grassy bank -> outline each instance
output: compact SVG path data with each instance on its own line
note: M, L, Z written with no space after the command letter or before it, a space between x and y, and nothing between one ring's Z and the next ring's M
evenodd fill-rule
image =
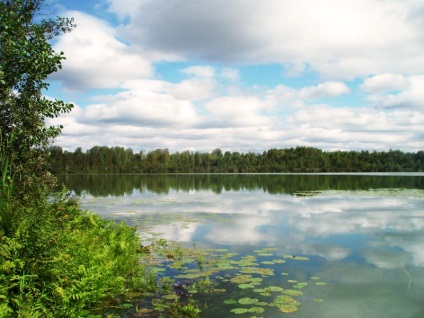
M3 186L1 190L0 216L1 220L0 239L0 317L78 317L82 310L107 299L112 300L117 295L122 294L129 290L146 290L154 287L151 276L145 274L144 266L140 262L139 248L141 243L134 229L126 225L103 220L97 215L81 211L73 200L61 195L53 199L29 197L23 200L15 200L9 189Z

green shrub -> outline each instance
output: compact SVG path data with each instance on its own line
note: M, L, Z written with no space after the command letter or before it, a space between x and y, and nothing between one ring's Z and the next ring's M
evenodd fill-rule
M103 220L97 215L81 211L72 201L59 198L52 201L38 198L30 205L8 204L9 209L13 206L15 216L19 216L15 232L7 237L0 231L0 317L74 317L84 308L102 300L124 293L128 288L144 289L144 270L139 261L140 257L137 251L140 246L140 241L135 229L123 224Z

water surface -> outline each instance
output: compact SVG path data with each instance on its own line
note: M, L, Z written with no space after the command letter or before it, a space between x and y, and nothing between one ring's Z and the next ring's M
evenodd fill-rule
M295 281L309 281L308 286L301 291L305 294L297 299L303 304L290 317L424 317L424 174L373 174L295 175L285 174L263 175L106 175L64 176L59 179L80 197L82 208L93 210L107 218L121 220L137 226L143 240L147 240L154 234L171 241L193 243L202 248L219 248L245 255L254 254L258 249L269 248L273 250L273 256L257 255L257 262L264 267L273 269L275 275L267 278L271 284L286 288ZM208 311L203 312L202 317L235 317L223 303L226 297L250 297L251 292L225 286L229 292L214 299ZM287 259L284 264L272 264L272 259L290 255L308 260ZM256 316L279 317L285 315L267 306L265 313ZM318 280L324 284L316 285L311 278ZM254 314L244 314L239 317L250 317ZM265 297L257 296L262 302Z

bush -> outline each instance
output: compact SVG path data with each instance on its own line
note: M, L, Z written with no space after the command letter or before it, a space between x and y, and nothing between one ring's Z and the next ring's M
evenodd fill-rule
M29 205L18 203L5 205L3 200L2 208L13 209L14 216L21 216L13 234L8 236L4 235L4 231L0 231L0 317L75 317L84 308L109 297L113 297L124 292L131 287L144 288L144 270L139 261L140 240L134 229L124 224L103 220L97 215L81 211L71 200L60 198L49 200L40 198Z

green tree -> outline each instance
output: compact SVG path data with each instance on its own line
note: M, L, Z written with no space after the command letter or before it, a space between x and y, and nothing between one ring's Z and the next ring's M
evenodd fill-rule
M49 41L60 34L68 32L74 27L72 19L58 17L54 19L48 17L44 12L43 0L0 0L0 138L2 158L2 168L0 172L2 178L12 174L16 177L15 184L20 185L40 184L46 180L44 175L46 150L51 139L59 135L62 126L46 126L44 121L48 118L53 118L71 110L72 105L59 100L51 100L43 96L43 91L48 89L47 77L61 68L61 63L64 58L63 52L58 53L53 50ZM37 176L41 176L41 180L35 180Z

